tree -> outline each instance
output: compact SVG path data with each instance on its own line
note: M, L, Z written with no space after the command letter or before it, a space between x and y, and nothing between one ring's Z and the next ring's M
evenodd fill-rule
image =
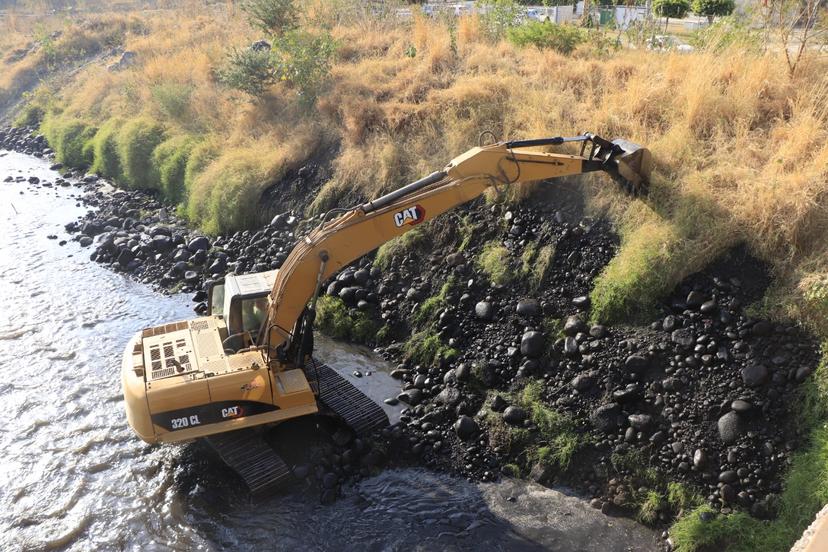
M251 24L266 32L276 35L280 35L297 27L299 20L299 13L292 0L245 0L241 5L241 9L246 13Z
M715 16L726 16L731 14L735 8L735 4L734 0L693 0L692 7L693 12L698 15L707 17L709 23L712 23Z
M665 32L666 34L670 18L681 19L685 17L690 8L689 0L653 0L652 5L652 9L656 15L666 18L665 27Z

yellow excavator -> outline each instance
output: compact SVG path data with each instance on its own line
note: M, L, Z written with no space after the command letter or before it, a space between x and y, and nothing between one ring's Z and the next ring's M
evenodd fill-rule
M317 364L312 357L315 304L323 283L355 260L410 229L483 194L489 188L500 190L511 185L597 171L607 172L631 194L645 193L652 161L648 150L625 140L609 141L589 133L578 136L502 142L476 147L453 159L444 169L357 207L331 210L320 225L298 241L280 269L262 273L227 275L223 283L209 288L208 316L146 329L132 337L124 353L121 376L128 422L140 438L149 443L171 443L206 437L225 462L240 474L254 494L265 492L291 478L288 467L262 437L261 427L324 411L337 415L358 434L366 434L389 424L383 409L328 366ZM561 145L571 142L580 143L580 155L551 153L529 148Z

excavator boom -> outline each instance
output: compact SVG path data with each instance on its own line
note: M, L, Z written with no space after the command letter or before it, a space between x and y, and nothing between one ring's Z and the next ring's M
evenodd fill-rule
M336 219L323 223L299 241L280 268L270 295L268 311L258 342L263 345L267 356L282 354L292 347L296 362L300 362L306 352L300 339L291 343L292 337L310 333L313 313L304 330L297 324L311 299L318 293L320 284L358 258L392 239L456 206L474 200L491 187L501 190L510 185L598 171L608 172L631 195L646 193L651 164L649 150L625 140L609 141L591 134L569 138L561 137L505 142L473 148L452 160L444 169L381 197L345 211ZM581 142L580 155L535 151L526 148L561 145L568 142Z

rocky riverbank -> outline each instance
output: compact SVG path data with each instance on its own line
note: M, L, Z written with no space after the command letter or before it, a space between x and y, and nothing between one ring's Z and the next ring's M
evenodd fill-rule
M352 318L374 323L377 350L400 365L394 374L403 384L398 399L408 404L401 424L380 434L372 444L340 434L316 464L298 465L297 476L319 482L329 500L340 484L385 462L422 464L485 480L515 473L548 484L564 482L576 488L604 512L634 514L649 524L666 524L683 509L704 501L724 513L740 508L759 518L772 518L790 456L800 444L795 407L800 398L799 386L818 364L816 341L797 328L756 318L747 309L768 287L767 269L738 248L681 284L650 316L650 325L608 327L589 324L589 295L593 279L614 255L618 241L609 222L585 218L577 202L542 193L517 208L476 202L436 221L399 247L359 260L326 287L331 303ZM109 191L98 177L75 171L56 183L32 182L36 186L76 183L86 185L90 214L66 227L95 260L159 288L192 293L196 312L205 312L206 284L232 271L240 273L278 268L304 229L295 213L285 212L258 230L209 238L187 228L171 209L141 191ZM8 130L0 131L0 147L46 157L51 153L43 138Z

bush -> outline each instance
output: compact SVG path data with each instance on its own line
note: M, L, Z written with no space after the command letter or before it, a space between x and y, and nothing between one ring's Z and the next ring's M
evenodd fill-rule
M190 100L193 90L193 85L171 82L167 82L155 85L151 89L151 93L163 114L169 117L180 121L186 119L189 114L189 108Z
M116 136L116 146L121 165L121 181L129 187L145 189L159 189L159 174L157 168L153 162L153 151L164 139L164 130L162 126L150 119L138 118L127 122Z
M229 52L224 66L218 73L218 80L227 87L239 90L256 97L261 97L267 89L278 81L276 70L271 58L271 52L266 50L255 50L251 48L234 49Z
M478 0L476 6L480 12L481 31L491 40L498 40L504 36L509 29L516 26L519 22L524 11L523 7L513 0Z
M85 148L88 141L96 134L96 129L84 122L73 118L63 118L58 115L49 115L44 119L42 130L50 145L55 152L58 161L68 166L75 167L88 167L94 160L89 156L90 150Z
M266 32L278 35L295 28L299 22L299 13L292 0L246 0L241 5L241 9L247 14L249 22L254 26Z
M760 31L751 27L747 22L735 17L729 16L722 18L705 28L694 32L689 39L689 43L696 48L719 52L718 51L734 46L750 51L759 52L762 47L762 37Z
M571 25L559 25L547 22L533 21L518 27L510 28L507 33L508 39L519 47L534 46L540 49L552 49L564 54L568 54L587 39L587 34L584 29Z
M191 136L181 135L170 139L160 144L153 152L153 162L158 169L160 181L160 189L165 199L171 203L178 204L186 198L185 176L189 157L195 143Z
M186 165L184 179L185 189L188 193L192 188L195 181L198 176L205 171L209 164L219 156L218 148L212 142L204 141L193 147L188 157Z
M190 220L212 235L251 227L258 222L260 196L268 181L268 173L265 163L257 152L248 150L233 150L226 153L208 165L205 170L196 176L188 190L187 214Z
M300 101L307 106L313 105L319 95L323 90L325 82L329 76L331 59L336 50L337 44L328 33L316 34L300 31L292 31L281 38L273 54L277 74L279 79L287 82L296 89L300 97Z
M123 120L119 118L112 118L104 123L91 141L93 157L92 171L110 178L117 179L121 179L121 166L116 143L116 136L123 124Z

